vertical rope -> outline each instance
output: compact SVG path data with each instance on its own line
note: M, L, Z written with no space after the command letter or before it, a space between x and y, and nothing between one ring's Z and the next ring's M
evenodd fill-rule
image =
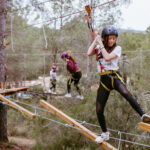
M45 30L44 23L42 26L44 36L45 42L45 49L48 49L48 45L47 38Z
M45 49L48 49L48 45L47 38L46 34L45 29L44 23L43 23L42 24L43 33L45 41ZM42 12L41 14L42 22L43 22L43 19Z
M118 132L118 135L120 135L119 140L118 146L118 150L120 149L120 146L122 134L119 130Z

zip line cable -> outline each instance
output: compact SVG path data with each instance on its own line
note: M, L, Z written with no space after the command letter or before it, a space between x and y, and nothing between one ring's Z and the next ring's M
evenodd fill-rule
M57 19L69 16L79 13L83 12L84 11L86 10L80 10L82 11L74 12L74 13L63 16L57 17L59 18L54 18L50 20L46 21L42 21L42 22L37 24L41 24L42 23L43 25L44 26L43 22L44 23L45 22L54 21L52 20L57 20ZM110 1L97 5L91 8L96 8L107 4L110 3L111 3L117 0L114 0ZM46 43L45 47L47 47L48 44L47 43L46 35L44 27L43 27L44 38L45 38ZM12 33L12 24L11 26L11 31L7 31L10 32L11 32L12 48L13 52L14 51L13 46ZM51 2L50 1L46 1L44 2L38 3L35 5L39 5L47 2ZM28 26L27 27L34 25L37 25L35 24L33 24ZM39 48L38 46L38 49L42 49L44 48ZM11 25L12 23L12 18L11 20ZM131 52L133 51L129 51L127 52ZM23 7L22 9L24 9Z
M25 27L23 28L25 29L31 26L42 24L48 22L49 22L62 18L74 15L80 13L84 12L86 10L80 10L82 11L73 12L73 13L62 16L57 17L53 17L52 19L40 22L41 23L32 24ZM113 0L106 2L95 6L91 8L96 8L107 4L111 3L115 1L118 1L116 0ZM20 10L22 9L25 9L29 7L32 7L30 6L26 6L26 7L19 9L14 10L11 12ZM44 2L39 3L35 4L38 5L49 2L51 1L46 1ZM8 32L4 32L7 33L12 32L10 31L6 31ZM4 34L5 33L0 33L0 34Z
M76 12L75 12L62 16L57 17L53 17L53 18L49 20L45 20L45 21L34 24L29 25L24 28L25 29L32 26L37 25L44 23L51 22L58 19L67 17L77 14L79 14L85 11L86 10L81 10ZM106 5L107 4L111 3L118 0L113 0L106 2L95 6L91 8L95 8Z

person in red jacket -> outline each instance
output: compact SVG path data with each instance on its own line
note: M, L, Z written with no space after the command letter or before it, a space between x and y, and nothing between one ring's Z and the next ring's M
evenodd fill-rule
M68 81L67 82L67 91L68 93L64 96L67 97L72 97L71 94L71 83L74 82L74 86L75 86L79 95L76 97L80 99L84 99L85 98L81 95L81 91L78 85L80 80L82 76L81 70L79 68L77 64L73 58L72 58L70 54L71 54L71 51L66 51L68 52L64 52L61 54L61 58L67 63L67 70L71 75Z

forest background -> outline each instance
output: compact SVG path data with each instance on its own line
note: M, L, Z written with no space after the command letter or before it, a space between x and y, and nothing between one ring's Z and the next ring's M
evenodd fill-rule
M66 71L64 62L61 60L60 55L63 51L71 50L73 58L78 62L83 74L80 85L82 89L85 99L82 101L72 99L68 100L61 97L51 97L51 103L59 108L73 118L80 120L85 120L93 124L98 124L95 109L96 91L91 89L91 85L96 86L99 80L99 76L97 74L95 57L89 58L86 53L91 42L90 35L84 15L84 12L66 17L63 16L80 10L84 10L84 6L88 4L95 6L105 2L104 0L90 1L86 2L82 0L78 1L65 0L45 1L34 1L14 0L8 2L7 25L7 30L11 30L6 37L8 44L5 50L5 62L8 68L8 77L7 82L23 83L25 81L30 81L38 79L40 77L48 77L53 62L57 63L57 74L60 79L57 83L57 92L60 93L65 92L66 80ZM101 31L104 26L110 24L114 25L119 29L118 45L122 46L122 57L120 63L120 70L127 84L145 111L149 113L150 103L150 86L148 81L150 77L150 72L149 68L150 62L150 28L149 26L145 32L130 30L123 30L118 28L121 22L121 16L120 5L129 5L130 1L122 0L98 7L92 10L93 26ZM78 149L91 150L100 149L97 145L93 143L73 129L69 129L52 122L47 126L48 121L40 118L34 121L26 119L16 111L10 108L8 110L8 132L9 136L17 136L21 137L32 138L36 140L36 145L31 149L44 150L66 149L64 150ZM117 93L113 91L109 99L105 112L106 117L109 128L125 132L130 132L145 136L148 136L148 134L139 130L137 122L140 122L140 117L136 114L125 100ZM142 137L130 136L124 134L121 139L148 144L148 139ZM124 149L141 150L141 146L125 142L121 142L120 149ZM25 101L31 105L38 105L40 98L46 99L46 97L35 96ZM45 90L40 86L35 86L32 90L39 92L43 92ZM43 115L61 121L56 117L48 113L40 112ZM110 143L116 147L118 146L118 141L111 138ZM90 127L90 129L100 134L100 128L96 128ZM111 132L112 136L118 137L117 133ZM142 147L143 150L147 150L147 147Z

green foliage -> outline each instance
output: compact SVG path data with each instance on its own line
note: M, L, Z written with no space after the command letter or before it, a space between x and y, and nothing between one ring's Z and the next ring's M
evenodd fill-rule
M129 33L123 32L125 33L120 33L118 40L118 42L123 49L123 50L127 51L125 50L148 50L150 47L150 34L149 29L150 27L148 27L146 33Z
M86 149L87 150L96 150L100 149L100 147L84 136L80 133L76 129L61 125L52 121L48 121L41 117L37 117L37 119L33 120L26 118L19 113L9 108L8 115L9 120L8 123L8 127L9 135L14 136L21 136L29 138L34 138L37 143L33 149L36 150L40 150L44 149L47 150L52 149L50 150L60 149L73 150L71 149L77 150L81 149L82 150ZM149 135L141 131L138 128L137 122L140 122L140 118L134 111L131 107L121 95L114 91L110 96L106 106L105 113L107 125L108 128L125 132L129 132L144 135ZM63 112L69 116L75 119L83 121L99 126L96 114L95 107L96 92L91 92L84 97L86 98L82 101L73 98L68 100L63 98L58 97L51 97L51 104L55 106ZM149 139L145 139L139 137L122 134L122 139L129 140L142 143L149 144ZM66 123L53 114L39 110L36 111L41 116L60 122L65 124ZM121 142L120 150L127 146L129 149L138 150L146 150L146 148L127 143ZM32 100L25 100L24 102L34 106L38 106L39 101L40 97L33 97ZM99 134L101 131L99 127L92 126L84 124L87 128L94 132ZM118 142L110 138L109 143L116 147L118 146ZM143 103L139 98L138 100L142 106L145 110L148 103L143 101ZM120 138L117 132L110 131L112 137ZM139 89L134 94L139 96Z

